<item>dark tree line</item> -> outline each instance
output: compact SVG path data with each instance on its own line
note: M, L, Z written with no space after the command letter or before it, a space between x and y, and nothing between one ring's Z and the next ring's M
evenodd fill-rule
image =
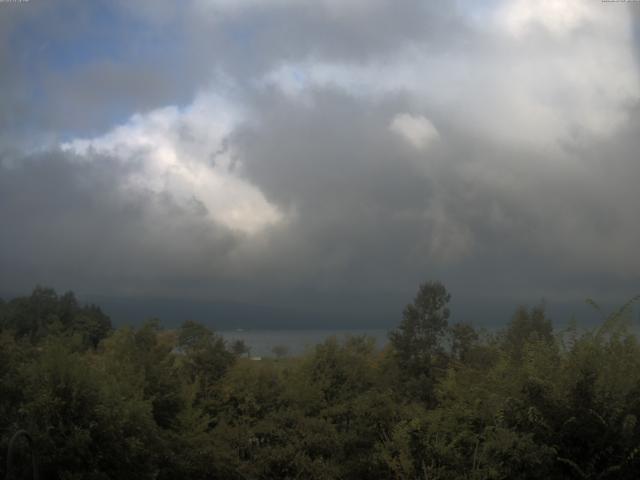
M640 470L640 344L630 329L629 305L607 318L599 328L581 333L575 327L556 332L542 308L519 308L503 331L491 334L478 332L468 323L450 323L449 294L440 283L424 283L398 325L389 335L390 343L380 352L371 338L328 339L304 356L250 361L245 345L227 345L223 338L197 322L185 322L178 330L165 330L153 319L138 328L112 328L108 317L97 307L79 305L72 292L59 296L50 289L38 288L29 296L0 303L0 460L0 478L4 477L6 445L15 431L25 429L31 434L40 465L41 478L80 479L574 479L636 479ZM28 478L29 462L18 454L19 478Z

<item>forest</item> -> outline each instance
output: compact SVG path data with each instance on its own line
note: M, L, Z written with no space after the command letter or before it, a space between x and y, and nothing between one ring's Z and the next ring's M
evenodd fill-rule
M450 319L450 294L439 282L425 282L402 313L382 350L368 337L330 338L301 356L281 356L252 361L239 345L231 345L207 326L188 320L178 329L164 329L157 318L136 327L113 328L110 318L98 306L82 305L73 293L57 294L54 290L37 286L30 295L0 302L0 478L31 478L30 450L25 441L15 442L11 460L6 458L10 439L19 429L30 433L40 479L423 479L637 479L640 468L640 345L632 327L633 299L589 330L575 322L556 330L542 307L519 307L501 330L489 333Z

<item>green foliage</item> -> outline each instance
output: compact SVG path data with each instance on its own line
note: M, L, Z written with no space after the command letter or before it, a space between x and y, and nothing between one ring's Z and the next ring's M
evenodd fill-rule
M546 317L543 307L534 308L530 311L521 306L515 313L504 334L503 339L503 349L515 360L521 360L526 344L533 342L553 343L554 340L552 322Z
M456 323L450 328L451 344L451 355L452 359L462 363L469 363L474 352L477 348L479 340L479 335L471 325L466 323Z
M69 478L103 477L110 478L152 478L153 458L149 450L156 442L156 427L153 421L150 402L138 391L131 388L124 379L109 374L89 355L71 351L64 343L55 340L44 346L34 362L23 367L22 371L25 381L24 399L19 411L21 423L33 433L42 466L45 474Z
M277 345L272 348L272 352L276 357L277 358L281 358L286 356L289 352L289 348L283 345Z
M80 306L71 291L59 297L53 289L36 287L29 297L22 297L14 299L0 306L0 330L11 331L16 338L25 338L34 343L49 335L63 333L74 335L78 335L85 348L95 348L101 340L105 338L111 330L111 321L96 305Z
M237 356L239 357L245 354L250 355L250 347L248 347L244 341L239 339L239 340L234 341L231 347L232 352Z
M414 301L405 308L403 314L403 319L398 328L390 333L389 337L400 371L403 376L403 383L407 388L407 393L429 404L433 404L433 391L439 368L443 367L444 348L442 342L447 331L449 312L447 305L451 297L443 285L437 282L426 282L420 286Z
M185 322L177 331L165 330L154 319L137 328L124 327L113 331L99 308L79 306L72 293L59 296L51 290L39 288L30 296L0 303L0 450L3 456L12 433L24 427L33 435L43 478L80 479L338 479L471 479L636 479L640 470L640 344L630 328L630 303L605 319L597 329L580 333L576 327L556 335L542 308L518 309L504 330L493 335L480 334L468 323L447 324L449 295L441 284L425 283L406 310L398 329L390 334L390 344L381 352L370 337L330 338L302 357L288 356L256 362L243 357L246 345L233 345L229 351L224 339L199 323ZM4 458L0 458L0 477L4 476Z
M177 349L182 353L179 358L181 369L189 381L198 384L198 399L204 402L213 400L218 383L235 360L234 354L227 349L223 338L197 322L186 321L179 330Z

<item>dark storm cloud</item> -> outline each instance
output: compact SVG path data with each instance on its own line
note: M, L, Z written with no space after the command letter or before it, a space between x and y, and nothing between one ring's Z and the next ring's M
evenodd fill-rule
M0 177L0 217L4 226L0 242L0 289L6 292L24 291L37 283L95 293L119 291L123 293L145 293L180 289L182 280L187 283L200 281L235 244L233 235L221 226L202 221L201 207L195 203L191 208L178 205L170 195L130 189L126 187L127 175L139 167L134 164L124 166L107 157L94 158L92 162L60 151L43 153L22 159L16 165L3 168Z
M328 0L314 2L201 0L190 2L60 2L56 5L32 0L23 9L0 7L0 220L6 233L0 236L0 291L23 292L38 282L89 293L145 295L225 300L305 309L337 318L392 319L423 279L443 279L459 302L508 302L580 299L589 295L625 299L640 282L640 262L634 252L640 239L636 206L640 204L638 142L640 132L636 76L629 71L615 15L599 23L590 4L568 1L565 16L538 6L532 21L505 7L522 7L522 2L493 2L482 8L473 2L343 2ZM232 210L237 205L256 205L254 216ZM153 175L153 188L131 179ZM600 64L619 69L606 76Z
M397 48L413 42L427 43L435 50L453 44L460 45L468 43L472 32L461 18L460 12L453 2L425 2L414 0L400 2L372 1L339 2L331 0L316 2L237 2L195 2L195 7L188 11L191 44L206 47L196 49L194 55L203 62L220 66L240 79L249 79L267 71L282 62L308 59L364 62L375 56L392 54Z
M611 281L618 289L623 281L637 280L640 264L628 254L640 235L634 218L638 199L637 181L640 171L633 152L638 148L636 116L614 141L593 141L570 154L579 161L568 168L562 154L544 160L556 166L539 169L540 155L486 141L451 126L427 152L413 150L387 129L390 117L408 105L401 99L376 106L332 92L320 91L313 96L313 107L302 108L279 95L260 100L258 128L236 134L248 178L262 187L268 198L284 208L295 207L295 221L287 227L283 250L297 253L291 261L306 268L320 283L349 286L349 291L386 286L391 289L417 281L420 277L436 275L447 280L458 290L485 296L493 293L521 298L528 289L540 297L571 294L571 290L601 289ZM484 170L483 176L468 175L476 164ZM507 177L509 184L505 186L493 178Z

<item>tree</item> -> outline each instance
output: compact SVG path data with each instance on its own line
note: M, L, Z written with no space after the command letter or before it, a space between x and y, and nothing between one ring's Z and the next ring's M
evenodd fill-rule
M473 326L467 323L456 323L450 328L451 340L451 355L453 359L463 363L467 362L472 350L479 340L479 337Z
M33 343L38 343L42 338L52 334L64 334L79 335L84 348L95 348L101 340L107 337L112 329L110 318L96 305L80 306L73 292L68 292L59 297L53 289L37 286L29 296L15 298L5 305L0 314L0 327L12 331L17 338L28 338Z
M520 359L524 348L527 343L538 341L550 344L554 342L552 322L546 317L544 308L542 306L533 308L529 311L523 307L518 308L511 321L504 335L503 345L505 350L516 360Z
M178 342L178 347L183 352L182 363L189 380L198 382L200 386L200 397L206 399L210 397L212 387L226 372L233 363L235 358L233 354L227 350L223 338L210 330L205 326L196 322L188 321L181 325Z
M183 323L179 329L178 346L185 350L208 344L213 340L214 335L212 331L200 323L189 320Z
M34 343L47 334L48 327L54 323L59 322L58 309L59 304L57 295L53 289L37 286L32 292L29 297L23 297L15 298L9 302L7 315L5 321L6 326L15 332L16 337L28 338Z
M158 439L156 426L153 420L151 402L140 395L135 382L129 383L131 378L119 372L115 375L103 368L102 362L96 362L91 353L74 351L65 344L66 338L54 338L43 346L39 356L23 367L24 400L20 406L18 421L33 435L43 478L89 478L150 479L154 477Z
M289 348L283 345L277 345L272 348L272 353L279 359L285 357L289 352Z
M432 393L436 366L440 364L444 356L444 350L441 343L447 328L450 313L447 306L451 297L443 285L438 282L427 282L419 286L418 292L413 302L405 307L403 314L403 319L398 328L389 334L390 341L401 373L408 377L409 392L421 399L431 403L433 399Z
M234 354L239 357L246 353L248 356L250 353L250 347L248 347L244 341L240 339L238 339L232 343L231 349Z
M82 337L84 344L89 347L96 348L101 340L108 336L112 328L110 318L102 312L100 308L94 305L89 305L78 310L72 321L71 327L72 331L79 333Z

